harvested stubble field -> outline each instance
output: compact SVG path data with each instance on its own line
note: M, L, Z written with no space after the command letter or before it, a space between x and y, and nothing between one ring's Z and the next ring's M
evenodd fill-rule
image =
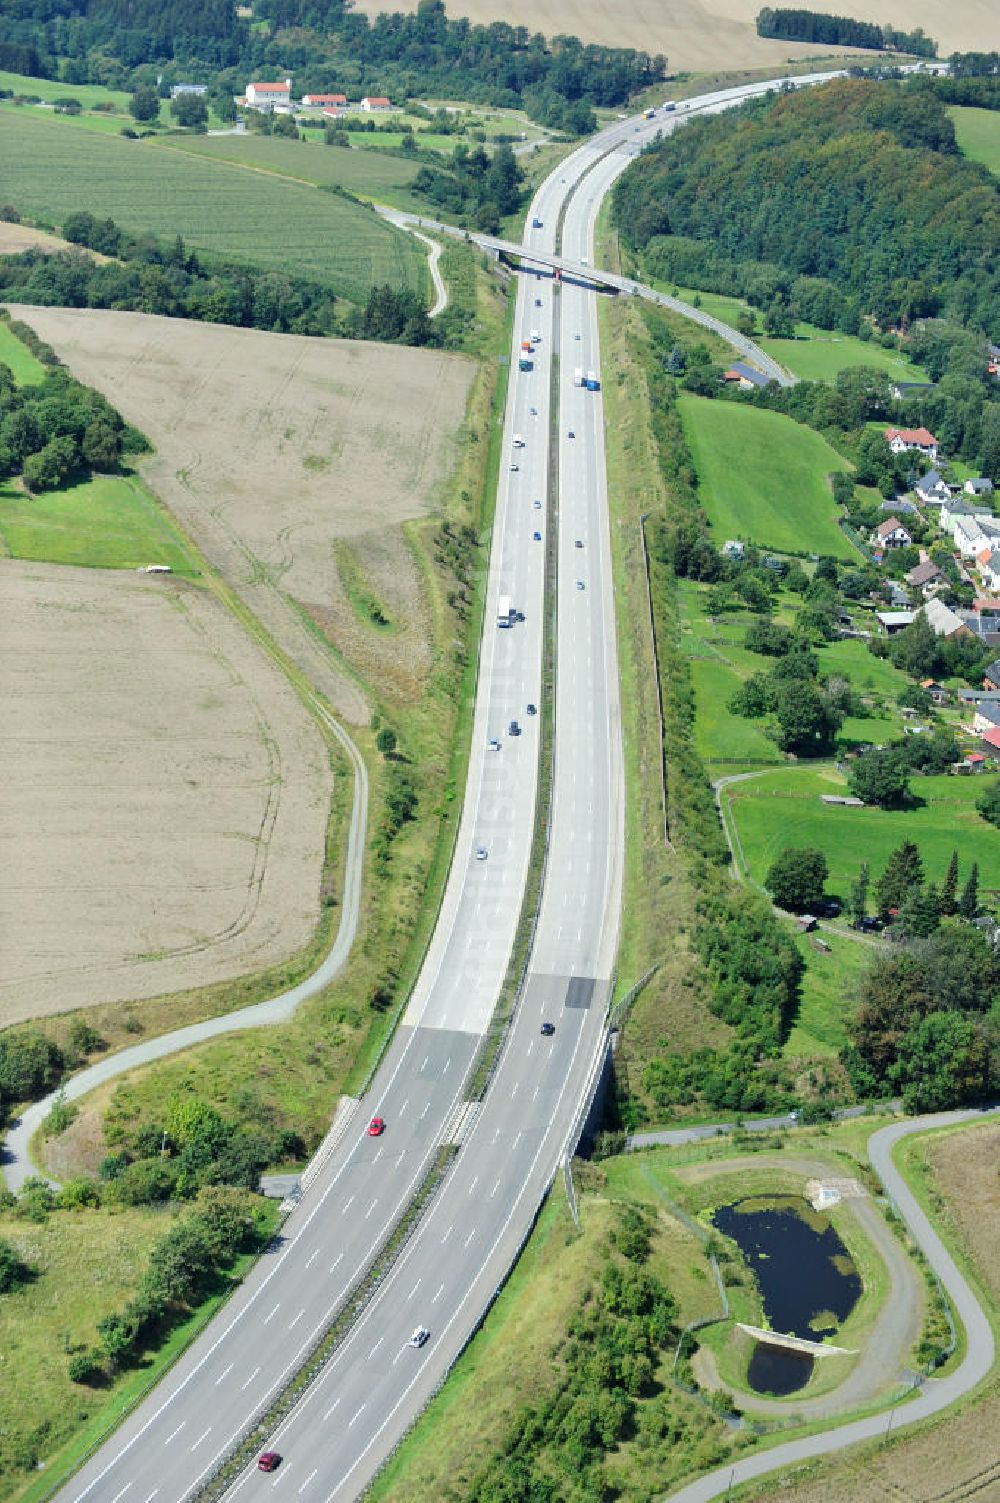
M155 491L279 641L349 720L366 723L370 712L361 688L318 645L290 601L316 620L361 672L374 665L404 677L424 671L428 647L421 573L402 536L401 524L430 513L453 466L475 364L463 356L355 341L317 340L138 314L26 307L18 313L61 355L76 376L98 389L148 436L156 452L141 468ZM383 636L357 619L333 545L343 539L391 621L384 652L361 664L351 645L362 638L370 656Z
M178 579L5 560L0 566L4 636L0 678L5 795L0 830L0 857L5 875L0 903L5 962L0 989L0 1025L101 1002L140 998L243 975L284 959L307 943L318 921L326 827L332 784L326 745L280 674L209 594Z
M148 143L65 128L64 122L43 116L5 113L0 123L4 194L22 213L60 224L69 212L86 209L101 217L109 216L131 232L147 232L171 241L178 235L199 252L265 270L300 275L330 287L339 296L363 305L372 286L383 283L423 290L427 282L425 258L419 243L370 211L339 196L268 173L254 172Z
M467 17L476 25L501 21L552 37L571 33L586 42L666 54L672 72L777 65L787 60L829 53L829 48L758 38L754 24L761 0L673 0L669 7L649 0L623 0L612 5L603 0L473 0L456 0L447 7L450 18ZM896 15L895 25L912 29L919 25L938 42L942 57L954 50L982 50L996 34L995 0L908 0ZM867 20L875 18L870 0L822 0L810 8ZM384 0L357 0L357 9L373 16L385 9ZM417 0L401 0L399 10L414 11Z

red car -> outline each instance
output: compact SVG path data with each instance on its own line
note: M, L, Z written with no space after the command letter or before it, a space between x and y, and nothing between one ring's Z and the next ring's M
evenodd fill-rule
M258 1459L258 1469L268 1473L273 1472L280 1464L282 1458L277 1452L271 1451L265 1451Z
M368 1135L374 1137L380 1136L385 1131L385 1122L380 1116L374 1116L371 1120L368 1130Z

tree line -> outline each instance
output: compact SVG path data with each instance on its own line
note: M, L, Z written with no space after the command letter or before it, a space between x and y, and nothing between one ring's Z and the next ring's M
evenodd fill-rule
M846 46L877 50L892 50L926 58L937 57L937 45L919 27L909 33L848 17L827 14L799 8L762 8L756 19L756 31L761 37L837 46Z
M65 228L76 242L120 259L102 264L76 252L45 253L33 250L0 258L0 296L14 302L50 306L109 308L289 333L360 338L419 345L437 344L447 338L447 324L438 329L428 318L423 300L417 291L383 284L371 289L364 308L338 299L325 286L287 273L214 262L208 267L179 239L165 246L148 237L131 237L110 220L98 220L88 213L68 215Z
M0 362L0 477L21 476L29 490L48 490L90 472L110 473L119 469L124 452L139 452L146 447L143 437L129 427L102 395L80 383L58 363L54 353L40 343L30 329L7 318L8 326L38 352L47 352L47 370L41 382L18 386L10 368Z
M190 80L211 83L220 100L241 93L248 78L294 69L297 92L320 92L334 88L351 95L388 94L395 98L426 94L525 109L537 119L572 129L566 109L581 100L592 106L621 106L634 93L666 76L666 58L633 49L586 45L569 34L551 39L502 22L476 26L464 18L448 19L442 0L421 0L414 15L382 13L372 19L353 10L346 0L257 0L251 21L225 0L33 0L30 5L0 14L0 42L30 75L123 88L154 83L166 65L181 68Z

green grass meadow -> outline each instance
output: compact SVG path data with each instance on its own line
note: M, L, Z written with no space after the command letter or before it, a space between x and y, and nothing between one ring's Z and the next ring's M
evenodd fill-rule
M176 574L192 574L192 564L180 540L156 506L137 483L123 476L95 475L91 479L38 495L30 495L10 482L0 483L0 541L7 556L25 560L103 568L138 568L151 563L167 564Z
M751 878L761 885L772 861L787 846L816 847L825 853L830 871L826 890L846 898L863 860L869 863L873 880L881 873L892 851L908 838L919 846L927 880L941 882L953 850L959 851L960 883L967 876L973 860L979 863L981 890L1000 889L1000 834L978 814L974 804L987 785L986 776L949 776L913 777L910 788L922 804L912 809L892 810L823 805L820 795L847 793L846 779L829 764L815 767L802 766L766 773L725 790L731 816Z
M363 148L346 149L326 146L321 139L304 142L245 133L225 136L177 136L144 143L146 149L180 151L202 159L219 161L263 173L269 173L325 188L340 187L360 196L416 212L427 208L427 204L409 191L409 185L420 169L420 163L369 150L367 136Z
M12 372L17 385L36 385L41 383L45 376L45 366L33 355L4 322L0 321L0 364L6 365Z
M897 349L885 350L876 342L817 327L800 320L795 326L795 338L771 338L759 332L752 336L762 349L800 379L833 382L840 371L851 367L866 366L885 371L897 380L917 382L929 379L926 372ZM760 325L760 311L738 297L679 287L675 292L685 301L697 304L702 310L734 327L741 313L751 312ZM675 291L663 283L654 283L667 291ZM989 111L969 111L988 115Z
M707 588L690 581L679 582L683 644L689 659L696 700L695 743L713 778L762 764L784 765L784 756L764 732L764 722L733 715L727 708L728 699L743 680L754 673L766 672L773 661L744 647L742 640L755 615L750 611L731 607L723 616L710 618L707 613ZM816 648L821 673L846 677L866 703L867 714L846 718L836 740L845 750L859 743L879 743L901 735L902 723L895 699L908 680L887 660L874 657L860 639L839 639ZM787 592L779 597L775 620L792 625L798 600Z
M683 394L679 398L679 409L699 481L699 495L720 544L727 538L748 538L763 546L795 553L824 553L848 560L857 557L836 522L836 506L825 476L849 466L819 434L781 414L740 404Z
M1000 113L986 109L956 106L948 110L954 124L959 147L965 156L981 164L994 174L1000 175Z
M202 253L272 271L283 271L321 282L341 297L363 304L372 286L383 282L425 290L427 277L424 250L415 240L350 200L278 177L241 170L225 163L152 144L63 128L63 122L14 112L4 117L3 136L3 192L26 216L58 224L71 211L84 209L115 220L127 229L173 239L177 234Z

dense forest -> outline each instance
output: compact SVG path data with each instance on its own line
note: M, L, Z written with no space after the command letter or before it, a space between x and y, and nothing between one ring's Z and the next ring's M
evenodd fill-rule
M257 0L252 21L240 17L229 0L13 0L0 0L0 65L37 76L58 77L69 83L131 87L135 69L156 67L151 77L175 64L185 77L216 84L220 96L240 94L250 76L293 72L297 93L335 88L354 97L380 92L398 98L427 93L528 109L535 118L562 129L567 108L580 101L601 106L622 105L635 91L665 76L666 59L634 50L582 44L576 37L562 36L548 43L542 35L500 22L486 26L447 18L442 0L421 0L414 15L381 14L372 20L351 10L345 0Z
M875 50L893 50L923 57L936 57L936 44L918 28L909 33L848 17L825 14L806 9L790 8L764 8L759 12L756 22L757 33L762 37Z
M681 283L699 269L695 285L740 294L764 308L787 290L789 279L810 279L813 303L829 302L826 315L807 314L815 323L847 329L869 314L883 327L906 326L916 318L939 316L1000 339L1000 189L987 170L959 155L945 106L930 80L899 85L851 78L817 88L755 100L723 118L699 120L650 148L623 176L614 193L613 218L627 243L646 254L662 275Z

